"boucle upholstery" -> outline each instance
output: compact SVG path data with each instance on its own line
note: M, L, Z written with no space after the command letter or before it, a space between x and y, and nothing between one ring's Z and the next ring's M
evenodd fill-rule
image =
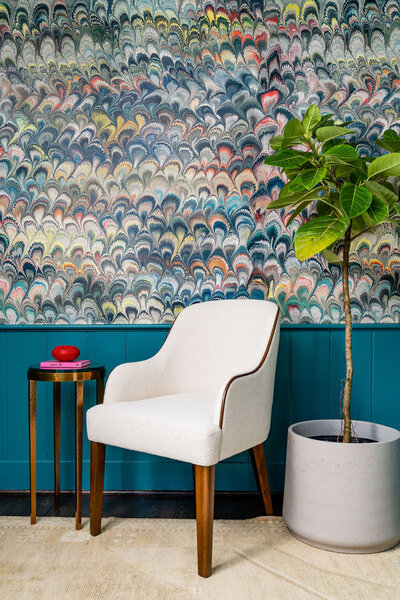
M145 361L123 364L114 369L108 378L103 405L94 406L87 413L88 438L92 441L155 454L200 465L207 466L261 443L267 438L269 432L276 361L279 339L278 307L273 303L259 300L247 300L214 301L193 305L183 310L176 320L164 345L155 356Z
M213 415L215 404L215 397L202 394L172 394L148 399L123 402L114 402L96 406L91 409L90 420L90 439L97 438L99 434L101 438L93 440L124 448L132 449L169 458L202 465L210 465L218 463L221 440L221 428L213 423Z

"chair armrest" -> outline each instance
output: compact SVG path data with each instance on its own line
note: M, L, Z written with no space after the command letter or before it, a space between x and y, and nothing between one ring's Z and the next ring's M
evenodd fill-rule
M164 379L165 365L164 361L160 359L158 354L148 359L141 361L121 364L115 368L113 370L108 377L104 397L104 403L130 401L143 399L152 397L162 395L163 391L162 386Z
M219 406L219 413L215 413L214 422L218 423L222 431L222 438L220 460L228 457L253 447L265 441L269 434L274 387L277 356L279 344L279 313L278 313L265 354L259 366L252 372L234 376L221 391L221 402Z

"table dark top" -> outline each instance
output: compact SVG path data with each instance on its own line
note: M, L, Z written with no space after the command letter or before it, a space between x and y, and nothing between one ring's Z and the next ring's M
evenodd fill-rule
M100 371L103 376L105 375L105 366L95 363L88 366L80 368L75 369L47 368L41 368L39 364L30 365L27 372L28 378L31 374L35 374L39 373L44 374L49 373L68 373L91 372Z

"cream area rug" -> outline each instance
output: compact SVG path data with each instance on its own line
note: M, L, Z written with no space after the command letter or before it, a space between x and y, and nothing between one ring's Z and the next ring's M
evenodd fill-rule
M296 540L288 532L281 517L267 517L238 521L214 521L214 538L213 575L207 580L197 576L195 521L158 519L103 519L103 534L94 538L90 536L88 519L80 532L74 529L74 520L70 518L40 518L35 526L31 526L27 517L0 517L0 600L7 600L269 600L395 600L400 598L400 547L376 555L345 555L315 549Z

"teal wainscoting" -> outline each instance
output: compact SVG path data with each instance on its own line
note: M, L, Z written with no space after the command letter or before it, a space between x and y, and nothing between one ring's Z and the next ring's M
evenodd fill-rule
M61 344L73 344L81 347L81 357L105 364L108 373L121 362L141 360L150 357L162 346L169 329L168 325L132 326L1 326L0 334L0 489L29 489L27 385L26 372L28 366L50 356L52 347ZM338 417L342 381L344 372L343 326L282 326L271 431L265 446L272 490L278 491L283 489L287 426L299 420ZM400 387L398 383L398 351L400 339L400 325L360 325L354 331L355 379L353 397L353 417L400 428ZM191 465L110 447L108 451L105 482L106 489L167 490L186 490L192 487ZM51 489L53 485L53 421L51 384L38 383L38 489ZM61 489L74 489L74 384L62 384L61 472ZM255 490L255 485L248 453L243 453L218 465L216 486L221 490ZM83 488L89 488L89 445L84 432ZM85 409L95 404L95 383L85 383Z

